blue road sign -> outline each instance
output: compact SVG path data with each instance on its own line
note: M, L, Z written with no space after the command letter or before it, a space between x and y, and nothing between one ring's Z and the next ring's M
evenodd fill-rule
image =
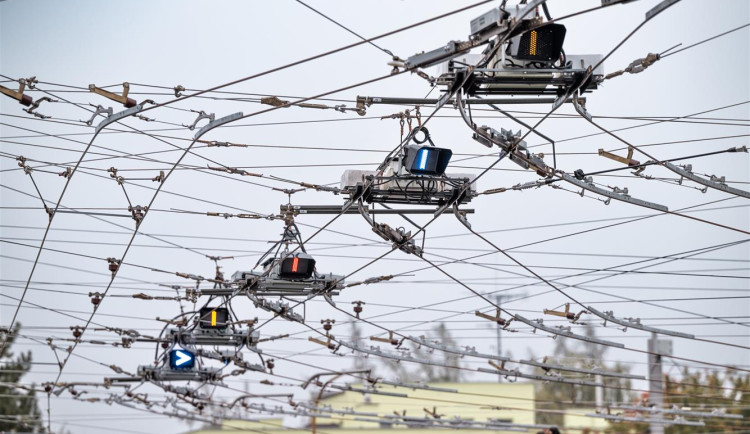
M181 370L192 369L195 365L195 356L192 352L182 349L176 349L169 352L169 364L171 369L177 370Z

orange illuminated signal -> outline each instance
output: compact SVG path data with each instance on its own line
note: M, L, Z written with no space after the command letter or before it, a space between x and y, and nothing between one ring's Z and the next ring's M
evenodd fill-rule
M203 329L223 329L227 327L230 320L229 312L227 308L217 307L202 307L199 312L199 327Z
M537 31L533 30L530 35L530 41L529 54L532 55L536 55L537 41Z
M289 279L293 280L310 278L314 274L315 260L305 253L300 253L299 255L291 256L291 255L283 259L279 265L278 272L279 272L278 276L282 279Z

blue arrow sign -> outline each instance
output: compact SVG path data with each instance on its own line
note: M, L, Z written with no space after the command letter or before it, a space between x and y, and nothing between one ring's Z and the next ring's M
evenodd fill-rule
M176 349L169 352L169 363L171 369L180 370L192 369L195 365L195 356L192 352L182 349Z

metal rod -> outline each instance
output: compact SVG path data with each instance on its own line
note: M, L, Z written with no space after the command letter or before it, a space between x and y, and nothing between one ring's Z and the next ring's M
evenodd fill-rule
M689 411L677 409L669 409L657 408L634 405L619 405L617 406L610 406L610 408L615 409L629 410L641 412L668 414L682 416L713 418L744 419L744 415L740 414L724 413L716 411L712 412L703 412Z
M544 375L526 374L516 370L494 369L480 368L476 371L487 373L502 375L505 377L522 378L530 379L544 382L561 383L571 384L585 386L595 387L602 386L602 383L590 382L591 381L580 380L553 375ZM517 380L508 380L511 382L515 382Z
M601 312L589 306L585 308L591 313L605 320L606 325L606 321L627 327L660 334L691 339L695 339L695 335L667 330L639 324L641 323L630 319L621 319L617 318L610 312Z
M555 364L551 364L532 361L534 360L522 360L518 363L536 366L545 369L557 370L561 371L574 372L590 375L632 379L645 380L646 376L602 371L594 369L586 369L571 367ZM598 380L595 382L599 383L602 382Z
M625 348L624 344L595 338L582 335L575 334L565 329L549 327L542 324L540 320L535 321L527 319L517 314L512 317L518 321L526 324L536 329L539 329L555 335L571 338L593 343L619 348Z
M437 104L438 99L411 98L383 97L357 96L357 102L369 106L373 104L398 105L432 105ZM557 98L489 98L485 99L472 98L463 100L468 104L488 105L491 104L508 104L512 105L519 104L551 104L555 102ZM585 102L586 98L578 97L579 101ZM569 98L565 103L571 103L573 99ZM456 101L452 99L447 102L452 104Z
M344 211L342 207L333 205L295 205L291 207L295 213L304 214L336 214L359 214L359 210L352 208ZM367 213L374 214L392 215L405 214L433 214L435 210L429 209L370 209ZM462 209L461 211L470 214L475 214L475 209ZM280 209L283 214L287 209L287 205L281 205Z
M587 413L583 416L597 418L601 418L617 422L631 422L646 423L650 424L651 433L663 432L664 425L677 425L696 426L701 427L706 425L703 421L691 421L675 419L663 419L645 418L621 416L603 414ZM655 427L660 427L662 431L654 431Z

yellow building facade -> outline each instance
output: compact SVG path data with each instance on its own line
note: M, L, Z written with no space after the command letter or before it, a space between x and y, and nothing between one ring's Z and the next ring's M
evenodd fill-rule
M533 425L535 418L535 395L533 383L437 383L429 385L434 388L456 390L460 393L434 390L412 389L383 385L378 390L407 396L393 396L378 394L365 394L349 391L325 395L318 403L318 407L336 411L353 411L359 415L328 414L331 417L319 417L309 420L306 427L294 429L284 427L281 418L263 419L255 422L239 420L226 420L221 428L198 430L194 434L226 434L230 432L240 434L257 432L274 433L280 432L297 433L371 434L407 429L410 433L419 434L446 430L439 427L418 427L424 418L448 421L457 417L479 423L495 420L507 423ZM507 433L516 431L477 429L461 429L461 433ZM401 423L387 424L388 419L396 421L415 420L412 426ZM530 429L525 432L535 432L538 430Z

